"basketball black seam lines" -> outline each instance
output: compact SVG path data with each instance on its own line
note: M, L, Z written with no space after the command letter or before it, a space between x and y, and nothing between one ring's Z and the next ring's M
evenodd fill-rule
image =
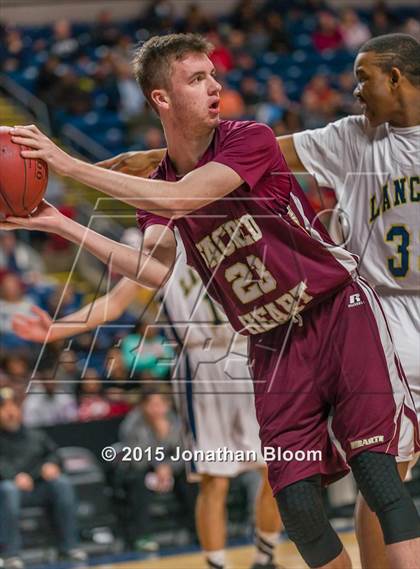
M40 188L42 189L40 190L37 195L36 193L36 197L33 201L33 203L35 203L37 202L39 197L43 198L44 193L46 188L44 189ZM32 208L32 202L31 205L31 210L28 212L30 213L35 210L38 206L36 205L35 204ZM38 203L39 206L39 201ZM38 200L40 201L42 200Z
M36 209L38 207L40 200L37 199L41 196L41 200L46 191L46 185L45 188L41 188L37 195L36 193L36 197L31 203L31 207L32 203L36 203L38 204L31 208L30 213ZM34 159L35 165L35 172L36 170L36 163L38 159ZM47 184L48 182L48 169L46 169L47 179ZM35 174L35 178L36 180L36 176Z
M27 174L26 163L26 159L23 159L24 167L24 190L22 194L22 207L24 211L27 211L27 209L25 205L26 200L27 182ZM20 149L21 151L25 149L20 144Z
M13 215L15 214L15 212L11 204L4 193L0 183L0 193L2 198L6 204Z

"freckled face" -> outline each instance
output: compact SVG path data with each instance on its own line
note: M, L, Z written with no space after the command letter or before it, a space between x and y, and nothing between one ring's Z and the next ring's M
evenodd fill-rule
M170 112L179 123L191 126L195 124L213 128L218 126L220 119L220 96L221 86L216 79L214 66L207 55L191 53L182 60L173 62L170 83L168 91Z

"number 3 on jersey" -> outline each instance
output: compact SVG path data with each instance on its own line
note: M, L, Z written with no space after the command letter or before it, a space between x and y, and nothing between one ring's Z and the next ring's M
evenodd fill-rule
M410 268L410 253L409 249L410 243L410 233L404 226L400 225L391 227L387 233L385 238L387 242L392 242L397 245L395 254L387 259L388 268L392 275L397 278L402 278L406 276Z

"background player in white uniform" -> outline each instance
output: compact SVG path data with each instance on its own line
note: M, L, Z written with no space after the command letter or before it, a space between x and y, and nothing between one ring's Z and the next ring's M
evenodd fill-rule
M182 347L181 354L173 374L178 381L176 388L180 393L179 403L184 411L190 439L189 448L212 450L222 446L234 451L246 451L258 449L258 465L262 467L265 463L260 452L260 444L253 400L253 386L248 367L247 338L234 332L224 313L207 294L204 284L196 272L186 264L186 254L181 240L177 238L177 261L171 276L163 291L163 317L159 313L157 321L169 320ZM205 474L230 477L235 476L250 468L255 468L255 463L229 461L221 462L201 462L191 465L191 474ZM190 399L191 405L189 410L185 408Z
M190 479L200 480L200 492L197 500L196 519L197 532L209 567L215 569L225 569L226 502L230 478L251 469L260 469L262 481L256 503L256 557L251 569L276 569L274 550L281 528L280 516L267 477L265 463L261 454L254 403L253 386L247 363L247 338L235 333L223 313L207 295L201 279L186 263L185 251L181 240L177 239L177 260L171 276L163 291L166 317L156 319L167 323L167 316L182 347L174 373L174 390L178 408L183 419L185 447L191 450L212 451L222 447L234 452L253 453L257 459L253 461L194 461L189 465ZM17 315L14 320L14 331L24 339L41 342L50 342L90 330L106 322L118 318L138 294L139 286L124 277L109 293L75 313L53 322L47 313L34 306L34 317Z
M409 383L419 418L420 414L420 150L420 45L415 39L403 34L391 34L370 40L360 50L354 65L358 83L355 92L363 107L363 115L347 117L319 129L301 132L280 141L281 148L285 147L288 164L298 170L305 170L315 176L318 185L335 189L341 216L346 248L360 256L359 271L376 289L391 325L393 337ZM357 519L358 537L364 569L388 567L380 542L383 534L364 501L359 500ZM400 449L400 475L405 476L409 459L414 458Z
M355 72L358 82L355 94L362 103L364 116L350 116L323 128L281 137L278 141L290 169L295 172L308 172L314 175L320 185L333 188L348 225L347 248L361 257L360 271L376 288L392 327L393 336L420 416L420 355L419 344L420 322L420 125L420 44L413 38L405 34L390 34L369 40L359 51L355 64ZM357 514L357 532L364 569L385 569L389 566L385 558L382 534L379 524L360 496ZM155 151L126 153L101 163L107 167L113 167L128 174L147 175L161 160L164 151ZM411 456L401 449L399 471L404 477Z

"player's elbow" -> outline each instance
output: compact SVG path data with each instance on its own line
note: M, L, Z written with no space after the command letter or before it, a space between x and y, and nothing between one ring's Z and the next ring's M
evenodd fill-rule
M176 187L174 193L174 198L170 200L170 209L172 213L172 219L179 219L191 213L200 207L197 203L197 199L193 197L190 185L191 184L183 179L176 182Z
M145 266L136 276L135 281L140 285L146 288L154 290L158 290L163 287L169 277L171 271L171 267L168 267L162 264L160 266L151 270Z
M170 208L170 215L171 219L176 220L184 217L188 214L195 210L191 208L191 200L189 203L185 198L182 198L171 201Z
M169 200L165 205L165 210L159 210L158 214L162 217L172 220L176 220L184 217L188 214L195 210L191 206L186 200L180 199Z
M171 219L176 220L180 219L192 212L187 210L186 210L183 208L179 208L175 211L174 211L171 217Z

